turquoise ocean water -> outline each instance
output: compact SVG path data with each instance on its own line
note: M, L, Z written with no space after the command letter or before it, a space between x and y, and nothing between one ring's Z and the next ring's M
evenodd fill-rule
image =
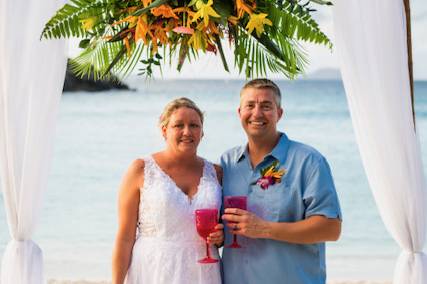
M186 96L194 100L206 112L205 134L198 154L216 162L223 151L246 141L237 116L238 93L243 81L217 81L213 80L191 81L152 81L146 85L141 78L136 91L106 92L94 94L76 93L62 95L55 140L55 148L48 188L45 193L43 209L34 239L44 250L46 278L108 280L110 276L111 251L116 229L116 195L122 174L133 159L161 149L164 145L157 124L158 117L166 103L175 97ZM394 266L399 249L387 232L379 216L363 170L353 132L342 84L338 81L281 81L280 85L284 93L285 116L279 124L279 128L287 133L290 138L304 142L315 147L327 157L332 169L341 203L344 219L342 236L339 242L327 244L328 279L357 280L391 280ZM425 165L427 160L427 82L416 82L416 103L417 121ZM7 227L2 194L0 194L0 256L10 238ZM427 166L423 167L427 174Z

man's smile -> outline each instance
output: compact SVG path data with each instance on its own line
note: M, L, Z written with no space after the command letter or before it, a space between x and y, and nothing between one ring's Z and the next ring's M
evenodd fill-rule
M261 126L266 125L266 122L260 121L249 121L249 124L255 126Z

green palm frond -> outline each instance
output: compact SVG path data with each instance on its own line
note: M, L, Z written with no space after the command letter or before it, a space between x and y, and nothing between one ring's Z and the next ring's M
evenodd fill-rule
M275 73L282 73L289 78L293 78L298 74L302 72L306 63L306 57L300 46L293 41L293 40L282 37L277 43L265 37L258 38L254 36L249 35L243 27L236 30L235 41L235 52L234 50L235 65L239 70L240 74L243 70L247 78L264 75L268 75L268 71Z
M122 79L128 76L138 63L144 49L146 48L141 41L138 43L132 43L131 47L132 51L130 55L127 56L126 49L121 41L113 42L107 42L101 39L100 39L95 42L90 44L79 56L71 60L71 67L73 72L78 76L83 77L92 75L94 80L109 79L113 78Z
M56 13L46 24L40 36L48 39L57 38L83 37L88 33L83 28L81 23L82 17L98 16L102 12L101 8L107 5L107 0L71 0L71 3L65 5L59 10Z
M137 43L132 43L135 45L132 49L131 55L126 57L122 59L122 61L113 68L114 73L116 74L122 79L126 78L135 68L138 63L143 51L146 47L141 40Z
M316 22L312 17L309 10L300 5L297 5L287 2L282 5L284 6L278 7L274 3L270 3L265 7L268 9L269 17L273 23L272 29L277 29L277 32L289 38L295 38L295 39L313 43L326 45L327 47L332 48L332 44L328 36L323 33Z
M86 76L89 78L90 74L92 74L94 80L99 80L105 77L109 78L110 77L107 71L109 65L116 54L120 51L122 47L120 43L107 43L101 39L97 39L90 44L79 56L70 61L72 71L78 76L82 77Z

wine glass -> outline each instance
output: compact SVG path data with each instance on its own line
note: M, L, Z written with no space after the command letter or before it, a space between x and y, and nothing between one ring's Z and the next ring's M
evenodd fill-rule
M219 260L210 257L209 245L207 241L209 234L215 231L215 227L218 222L218 209L199 209L195 211L195 215L196 225L197 231L200 236L205 239L206 245L206 257L197 261L200 263L215 263L219 261Z
M224 199L224 208L237 208L245 210L247 209L247 197L245 196L225 196ZM233 234L233 243L230 245L226 247L230 248L241 248L241 245L238 244L237 239L237 235Z

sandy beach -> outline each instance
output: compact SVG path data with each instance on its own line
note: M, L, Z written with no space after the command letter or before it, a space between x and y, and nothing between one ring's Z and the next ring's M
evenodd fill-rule
M112 282L104 281L100 281L94 282L82 280L75 281L59 280L50 280L49 279L48 284L109 284ZM332 281L334 280L326 282L329 284L391 284L391 282L373 281Z

